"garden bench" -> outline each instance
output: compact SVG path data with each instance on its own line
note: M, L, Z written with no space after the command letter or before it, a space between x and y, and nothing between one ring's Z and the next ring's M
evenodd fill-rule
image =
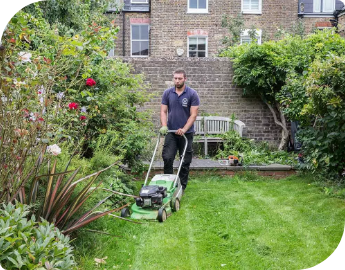
M198 116L194 123L195 133L196 136L201 136L195 138L194 142L204 142L204 149L205 157L209 156L208 155L208 143L213 142L223 142L222 138L216 136L225 133L229 131L232 126L233 130L237 131L242 138L243 129L245 125L242 121L236 120L232 123L230 117L208 116Z

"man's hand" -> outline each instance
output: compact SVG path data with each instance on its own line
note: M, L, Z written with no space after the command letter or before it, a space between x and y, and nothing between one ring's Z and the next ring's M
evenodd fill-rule
M168 127L166 126L162 126L159 131L162 136L163 134L163 136L167 134L168 132Z
M181 136L187 132L182 128L181 128L177 130L176 134Z

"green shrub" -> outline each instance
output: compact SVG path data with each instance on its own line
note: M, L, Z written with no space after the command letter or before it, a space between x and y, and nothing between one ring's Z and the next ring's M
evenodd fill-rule
M275 163L292 165L296 164L296 155L292 153L288 153L285 151L279 151L275 149L275 147L271 146L266 142L256 142L252 139L243 138L235 131L230 131L222 135L223 141L224 141L222 149L218 149L216 157L221 159L226 158L230 155L240 156L243 157L244 165L262 165Z
M304 105L301 115L312 120L312 125L305 126L300 133L300 137L303 144L303 149L308 170L309 169L316 173L322 173L329 178L336 179L344 179L343 174L345 170L344 162L345 162L344 154L345 148L345 114L344 110L345 102L345 79L344 75L345 69L345 56L337 57L339 56L331 55L325 59L314 61L309 70L309 73L305 80L306 94L308 98L308 103Z
M69 237L64 235L52 224L42 219L42 222L36 222L33 216L27 220L29 206L18 203L14 205L10 203L6 205L4 203L0 212L0 251L1 249L0 262L1 266L7 270L16 269L69 269L76 269L76 265L73 254L73 249L69 243Z

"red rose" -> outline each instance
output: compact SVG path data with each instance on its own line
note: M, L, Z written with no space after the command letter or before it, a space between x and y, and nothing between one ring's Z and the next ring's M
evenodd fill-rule
M37 120L40 122L44 122L44 119L41 117L40 116Z
M95 79L94 81L92 78L88 78L86 81L86 85L88 86L92 86L96 85Z
M78 108L78 104L73 102L68 105L70 109L73 109L71 110L76 109Z
M81 116L80 117L81 122L82 121L87 119L87 117L83 115Z

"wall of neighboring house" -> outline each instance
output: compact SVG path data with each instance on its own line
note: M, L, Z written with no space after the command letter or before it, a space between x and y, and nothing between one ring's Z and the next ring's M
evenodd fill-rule
M184 51L183 56L187 56L187 40L188 36L206 36L208 40L208 57L214 57L222 47L221 41L224 36L228 34L228 30L221 26L222 16L225 15L236 17L241 11L241 0L235 0L231 1L227 0L208 0L208 13L200 14L188 13L188 0L178 0L174 1L156 0L151 3L151 57L172 57L177 56L176 50L181 47ZM293 22L298 19L297 12L297 0L283 1L285 0L264 0L262 4L262 14L243 14L246 27L249 28L253 25L257 28L262 30L267 37L273 37L278 28L290 28Z
M131 0L124 0L125 11L115 16L120 29L117 40L115 42L115 55L122 56L131 56L131 25L133 21L140 24L140 19L149 19L150 28L149 37L149 57L178 57L177 50L183 51L182 56L187 56L188 52L188 37L198 36L207 37L207 57L215 57L222 47L221 41L223 37L229 35L229 31L221 26L222 16L226 15L234 17L238 15L242 11L241 4L244 0L207 0L208 6L207 13L190 13L188 10L188 0L154 0L142 5L138 4L132 4ZM324 2L321 0L261 0L261 10L260 14L250 14L243 12L243 17L245 21L245 27L250 29L253 25L258 29L262 30L262 40L274 39L278 29L290 30L300 17L302 18L305 28L307 34L318 28L323 28L332 27L330 19L334 19L333 12L314 12L314 1ZM335 9L341 9L344 5L342 1L338 0L327 0L334 1ZM124 30L125 44L123 44L123 28ZM125 23L122 22L125 17ZM144 24L148 21L142 21Z
M159 116L162 92L173 85L172 79L174 70L181 68L185 69L187 76L187 84L198 92L201 103L199 111L199 115L208 114L229 117L234 113L237 119L243 121L246 125L244 132L244 136L258 140L262 140L269 141L275 144L280 140L281 130L274 122L273 117L266 105L259 99L253 96L245 97L242 96L243 90L235 86L232 81L233 72L231 62L228 58L133 58L127 57L122 60L131 64L134 68L136 73L144 73L146 77L146 82L151 84L151 92L156 95L151 101L144 106L145 109L150 109L154 112L153 119L157 127L159 126Z
M177 56L176 50L181 47L184 51L183 56L187 56L187 42L188 36L204 36L208 38L207 47L207 57L214 57L223 46L221 43L222 38L229 34L228 30L221 26L222 16L225 15L236 17L241 11L241 0L208 0L208 13L200 14L188 13L188 0L157 0L151 1L149 13L141 12L122 12L116 16L116 20L121 28L116 42L116 55L123 55L123 40L122 32L125 27L125 56L130 56L130 42L131 36L130 31L131 23L130 19L143 18L150 18L150 57L173 57ZM298 18L297 14L298 0L263 0L261 14L243 14L246 28L255 27L262 30L264 38L269 39L273 38L278 29L289 29L296 22ZM130 5L130 0L125 0L125 5ZM125 24L123 24L123 18L125 15Z

